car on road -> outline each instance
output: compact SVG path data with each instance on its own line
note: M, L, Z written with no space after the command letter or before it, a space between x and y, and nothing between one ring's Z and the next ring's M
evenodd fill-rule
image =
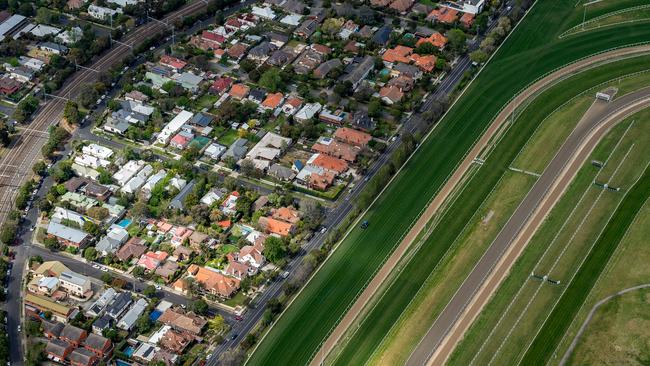
M289 276L290 273L287 271L286 271L282 273L282 278L285 279Z
M101 267L101 271L106 272L108 272L108 268L106 267Z
M20 323L17 327L17 331L20 332L21 332L21 327Z
M92 267L96 269L100 269L100 266L97 264L93 264Z
M238 336L238 334L233 334L230 338L230 340L235 340Z
M30 231L33 232L35 229L35 225L33 225L30 227Z
M239 315L237 317L236 315L234 319L238 321L242 321L243 319L243 317Z
M322 227L320 231L321 234L326 232L327 231L327 227Z
M162 286L157 284L155 285L155 289L160 291L161 289L162 291Z

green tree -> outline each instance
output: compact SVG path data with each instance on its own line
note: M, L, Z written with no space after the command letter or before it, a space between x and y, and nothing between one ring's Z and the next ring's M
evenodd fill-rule
M191 310L198 314L203 315L207 314L209 307L206 301L202 299L201 299L194 301L191 305Z
M265 241L264 254L269 261L276 263L282 260L286 256L287 252L287 246L286 241L282 239L274 236L269 236Z
M449 45L452 51L459 53L463 51L466 47L466 35L462 30L458 29L451 29L447 34Z
M98 253L96 249L93 247L89 247L85 249L84 250L83 255L86 260L89 261L93 261L98 258Z
M281 74L280 70L276 68L270 68L262 74L258 82L260 86L272 92L276 92L284 88L284 83Z
M143 291L143 295L149 298L153 298L155 296L157 291L156 290L155 286L151 285L148 285Z
M472 62L474 62L478 64L481 64L487 61L489 57L487 53L481 50L476 50L470 54L470 58Z

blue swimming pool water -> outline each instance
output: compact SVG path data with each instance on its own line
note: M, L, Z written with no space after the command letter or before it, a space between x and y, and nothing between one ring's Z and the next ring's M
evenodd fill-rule
M115 359L115 365L118 366L130 366L131 364L125 361L119 359Z
M134 348L130 346L128 346L124 349L123 353L129 357L131 357L134 352ZM128 365L128 363L124 363L127 365Z
M150 314L150 320L152 321L156 321L162 314L162 312L158 310L153 310Z
M125 228L129 226L132 222L132 220L128 219L123 219L116 225L123 227L121 228Z

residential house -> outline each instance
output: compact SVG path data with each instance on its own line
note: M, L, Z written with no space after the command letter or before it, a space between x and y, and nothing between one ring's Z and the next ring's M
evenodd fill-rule
M471 13L464 13L461 17L459 21L466 29L470 29L473 26L475 18L475 15Z
M189 184L185 185L179 192L172 200L169 207L173 209L185 210L185 199L189 193L193 190L196 183L193 179Z
M267 41L263 41L263 42L250 49L248 53L248 58L259 63L264 62L270 56L272 52L277 51L278 47L271 43Z
M412 7L415 2L415 0L393 0L389 6L389 8L390 8L396 11L401 14L403 14L407 13L410 8Z
M100 20L107 21L111 18L118 14L123 13L121 8L114 10L110 8L95 5L91 4L87 9L87 13L92 17Z
M302 123L306 122L310 120L322 109L322 105L317 102L312 103L307 103L294 115L294 119L299 122Z
M50 222L47 228L47 235L55 238L62 244L66 246L75 248L82 249L88 244L90 238L89 234L81 230L69 227L53 221Z
M262 18L270 20L276 19L277 15L270 7L263 7L253 6L251 9L251 13L256 16Z
M245 56L248 49L249 45L248 45L244 43L240 42L233 45L226 50L226 52L231 59L235 61L239 61L240 60Z
M191 312L186 313L182 310L170 307L159 317L158 321L163 324L169 325L173 329L183 332L186 332L196 336L199 336L206 325L207 321L201 317Z
M52 314L52 319L61 322L67 322L76 311L65 305L53 301L47 298L30 293L26 293L23 298L25 307L25 312L37 318L40 317L40 314L48 312Z
M421 38L416 42L416 46L419 46L425 43L429 43L439 49L443 49L446 45L448 43L448 39L440 33L436 32L430 36L426 38Z
M230 96L236 99L241 100L247 97L250 91L250 88L244 84L234 84L231 88L229 92Z
M105 236L98 242L96 246L96 250L103 255L106 255L116 253L125 242L129 239L129 235L127 230L122 227L118 225L113 224L109 228Z
M89 278L71 271L67 271L61 273L59 277L59 284L68 294L77 298L86 299L90 298L93 293L91 286L91 282Z
M111 301L114 299L117 293L112 287L108 287L99 297L86 311L86 315L90 317L96 317L102 314Z
M274 234L280 236L285 237L294 233L295 229L295 225L270 217L265 217L263 216L259 218L258 223L262 229L266 232L270 234ZM256 260L257 255L250 252L245 253L250 255Z
M273 177L282 181L291 181L295 178L296 174L292 169L283 166L277 163L270 165L268 170L268 174Z
M453 8L447 7L441 7L431 11L426 19L433 22L437 22L447 24L451 24L455 23L458 18L459 11Z
M227 276L221 273L211 269L194 265L194 267L190 266L188 273L200 283L202 284L204 289L211 294L219 296L223 298L229 298L239 289L240 283L239 279Z
M329 60L322 63L314 70L314 75L316 78L323 79L333 70L341 67L342 66L342 62L338 59L334 58L334 59Z
M126 242L117 252L116 255L118 259L124 262L128 262L133 258L139 258L145 252L147 248L143 239L137 237L133 237Z
M67 342L75 347L79 347L88 335L86 330L71 325L67 323L62 330L59 337L62 340Z
M167 261L161 266L155 269L155 274L161 277L165 282L169 282L173 277L176 273L179 268L178 264L172 261Z
M291 115L295 114L300 108L302 106L302 102L303 102L301 98L293 96L289 96L285 101L285 102L282 107L282 112L286 114Z
M241 248L238 254L238 261L249 265L256 268L260 268L265 262L265 258L262 253L259 247L251 245L248 245ZM280 222L281 221L270 218L266 218L272 221ZM277 234L283 236L291 234L291 231L288 231L285 235ZM277 225L275 224L268 224L271 225Z
M217 143L212 143L204 150L204 155L216 161L218 161L225 152L227 149L226 147L221 145Z
M178 132L181 128L184 125L190 121L194 114L188 111L182 110L164 127L157 137L157 141L159 144L166 145L174 134Z
M361 147L366 147L372 139L371 135L365 132L345 127L336 129L334 136L337 140Z
M380 88L380 96L382 101L387 104L390 105L397 103L404 97L404 93L398 87L394 86L389 86Z
M173 69L174 71L179 72L188 64L184 61L175 57L168 55L162 55L159 61L159 64Z
M62 340L56 339L51 339L47 344L45 348L45 352L48 358L49 359L55 362L64 363L74 348L72 345Z
M266 96L266 92L264 90L260 89L252 89L249 94L247 99L257 104L261 104Z
M372 42L378 45L384 46L387 45L390 39L390 36L392 32L392 28L388 25L384 25L377 30L372 37Z
M117 328L128 331L132 329L139 317L143 314L146 309L148 305L147 301L141 298L132 306L120 320L117 324Z
M22 83L6 75L1 78L0 79L0 91L3 95L7 96L11 95L16 92L22 87Z
M221 160L229 159L233 159L234 161L238 161L243 158L247 151L248 150L246 146L248 142L248 140L242 138L238 138L238 139L234 141L223 155L222 154Z
M121 292L115 296L106 309L105 314L116 320L125 312L132 302L132 298L130 292Z
M98 362L98 358L96 354L91 351L84 348L75 348L70 354L68 358L71 366L95 366Z
M316 30L319 24L317 20L310 18L301 23L299 27L294 31L294 34L302 38L307 39L311 37L312 35Z
M114 319L109 316L105 314L95 320L92 325L92 333L100 335L105 333L103 332L109 329L112 328L115 322Z
M374 58L368 55L362 58L355 58L351 64L346 67L346 73L341 79L341 81L345 82L349 81L352 85L353 90L355 91L360 84L368 75L374 68Z
M63 323L56 321L49 321L44 318L41 322L41 328L42 326L44 336L49 339L58 339L64 327Z
M88 350L92 352L96 355L101 359L105 358L111 354L113 349L113 345L110 339L92 333L89 334L84 343L84 347Z
M220 77L215 80L214 81L210 88L210 92L214 94L218 94L219 95L225 93L229 89L233 82L233 79L229 77Z
M376 125L372 118L369 117L367 112L360 110L356 110L351 116L350 124L355 128L360 130L367 131L373 131Z
M239 197L239 193L237 191L233 191L224 201L222 204L222 212L227 215L232 215L236 213L236 203Z

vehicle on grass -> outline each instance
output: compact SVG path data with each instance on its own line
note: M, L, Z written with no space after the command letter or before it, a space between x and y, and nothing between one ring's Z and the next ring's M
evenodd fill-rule
M369 222L366 220L364 220L361 224L361 229L365 229L369 226Z

